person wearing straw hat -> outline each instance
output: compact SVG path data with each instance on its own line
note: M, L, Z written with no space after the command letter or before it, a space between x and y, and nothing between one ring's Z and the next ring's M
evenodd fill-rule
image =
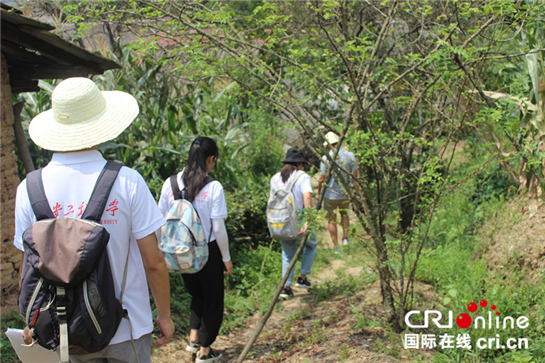
M271 179L271 183L270 196L274 195L276 186L281 189L286 189L292 180L296 178L292 188L296 210L301 210L312 206L312 189L310 176L301 170L307 162L304 158L301 150L298 146L287 150L285 159L282 161L284 165L280 172L274 175ZM311 289L311 284L307 277L311 273L311 269L314 261L318 242L316 234L313 230L309 235L303 251L300 270L300 275L296 281L295 286L300 288ZM307 229L306 222L299 231L299 237L293 240L284 240L280 241L282 248L282 276L284 276L290 263L293 259L298 248L299 244ZM294 269L292 269L286 282L284 287L281 292L280 297L287 298L294 295L291 287L294 276ZM300 174L296 171L302 171Z
M335 178L335 173L342 173L343 178L349 182L353 181L355 189L357 186L356 181L343 171L334 169L324 195L324 208L327 212L328 228L334 248L334 253L339 253L339 249L338 234L336 221L338 209L341 219L341 224L343 231L343 245L349 245L348 234L350 221L348 212L349 208L349 202L347 197L345 196ZM337 156L338 163L342 168L351 173L354 178L358 177L355 157L353 153L341 147ZM321 174L318 180L318 191L316 199L320 196L322 186L325 180L326 169L329 164L329 159L323 156L320 166L320 170ZM331 159L334 154L334 150L337 146L339 138L336 134L330 131L326 135L326 139L324 146L331 146L329 153Z
M169 342L174 332L174 325L170 315L170 291L168 269L156 242L155 231L165 223L164 219L142 176L128 167L122 167L112 188L101 221L111 236L107 248L117 296L119 300L127 253L129 257L126 276L126 286L123 297L123 308L127 310L130 320L123 319L109 346L99 352L80 356L70 355L70 362L151 362L151 334L153 330L153 322L148 290L148 284L153 296L158 314L156 321L163 336L156 343L161 345ZM55 152L50 163L42 169L43 186L52 211L57 218L82 216L96 181L106 162L98 150L98 145L115 138L132 123L140 111L135 98L126 93L118 91L100 91L90 79L77 77L63 80L52 93L52 108L36 116L29 125L29 135L36 145ZM18 185L15 208L16 230L13 244L24 252L22 241L23 232L36 220L27 192L25 180ZM22 335L28 344L32 339L28 327Z

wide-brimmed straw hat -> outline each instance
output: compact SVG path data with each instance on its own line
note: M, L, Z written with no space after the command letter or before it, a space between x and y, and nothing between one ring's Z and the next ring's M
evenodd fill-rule
M332 145L338 143L339 139L338 135L331 131L327 133L325 137L326 140L323 145L325 146L329 146L327 145L330 144Z
M286 154L285 160L281 161L284 163L307 163L307 162L303 157L302 151L299 147L295 147L290 149L289 149Z
M133 96L121 91L100 91L93 81L86 78L75 77L64 80L55 89L52 94L52 108L36 116L29 125L29 135L34 142L42 148L54 151L74 151L86 149L100 144L115 138L132 123L138 114L139 108L136 100Z

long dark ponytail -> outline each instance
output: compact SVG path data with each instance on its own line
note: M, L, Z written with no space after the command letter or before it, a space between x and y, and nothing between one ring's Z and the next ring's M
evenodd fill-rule
M219 152L216 142L210 138L206 137L199 137L192 143L189 154L182 177L183 183L185 187L186 199L192 202L205 184L207 177L206 159L213 155L217 159Z

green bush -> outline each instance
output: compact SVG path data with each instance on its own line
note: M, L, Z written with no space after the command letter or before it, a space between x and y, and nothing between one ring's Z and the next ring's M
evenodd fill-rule
M226 192L226 201L228 206L229 216L226 225L229 237L231 249L234 251L250 250L255 248L260 245L268 245L271 239L268 230L266 216L266 207L269 196L269 176L258 176L249 172L245 176L239 178L239 182L235 190Z
M475 189L473 193L470 197L470 201L477 205L484 202L500 198L509 194L510 188L515 188L514 184L510 179L506 172L499 165L476 175L474 181Z
M537 284L528 282L525 273L519 270L518 265L507 265L498 276L489 270L486 262L479 258L484 247L483 242L479 241L475 234L476 230L487 220L496 216L506 202L505 197L508 193L509 184L502 171L493 167L490 171L486 170L476 178L469 180L439 203L430 231L430 247L423 251L417 274L418 280L434 285L440 297L439 301L445 309L452 310L455 316L460 313L467 312L467 305L471 302L477 303L483 299L495 304L501 311L501 316L528 316L530 323L529 328L524 330L516 329L476 329L471 331L473 350L451 349L440 350L434 357L435 362L467 361L528 362L544 361L545 357L545 339L542 334L545 314L545 294L543 281ZM495 338L497 333L502 343L508 338L524 337L529 339L530 349L518 351L503 349L477 349L475 345L478 338ZM468 332L455 326L447 332L451 335ZM438 335L445 332L431 327L429 333Z
M257 175L262 175L270 177L280 171L283 165L281 161L284 159L284 154L282 141L268 130L264 130L257 125L259 124L252 124L249 135L253 141L251 146L245 150L244 157L248 171Z
M234 267L233 274L226 278L227 291L225 304L227 313L225 315L224 323L222 327L223 332L240 325L247 318L257 313L263 314L266 310L282 277L282 259L279 244L278 242L270 242L269 246L257 246L257 248L252 250L236 250L232 257Z

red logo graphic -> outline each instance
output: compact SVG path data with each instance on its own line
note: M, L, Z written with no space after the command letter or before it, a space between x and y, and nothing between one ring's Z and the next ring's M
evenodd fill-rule
M462 313L457 316L456 320L456 324L462 329L466 329L470 327L472 323L472 319L470 315L466 313ZM477 311L478 307L476 303L472 302L468 304L467 308L469 312L473 313ZM480 307L484 308L488 305L487 301L483 299L479 303ZM494 304L490 307L492 310L496 310L496 306ZM499 316L500 314L497 310L495 315Z

